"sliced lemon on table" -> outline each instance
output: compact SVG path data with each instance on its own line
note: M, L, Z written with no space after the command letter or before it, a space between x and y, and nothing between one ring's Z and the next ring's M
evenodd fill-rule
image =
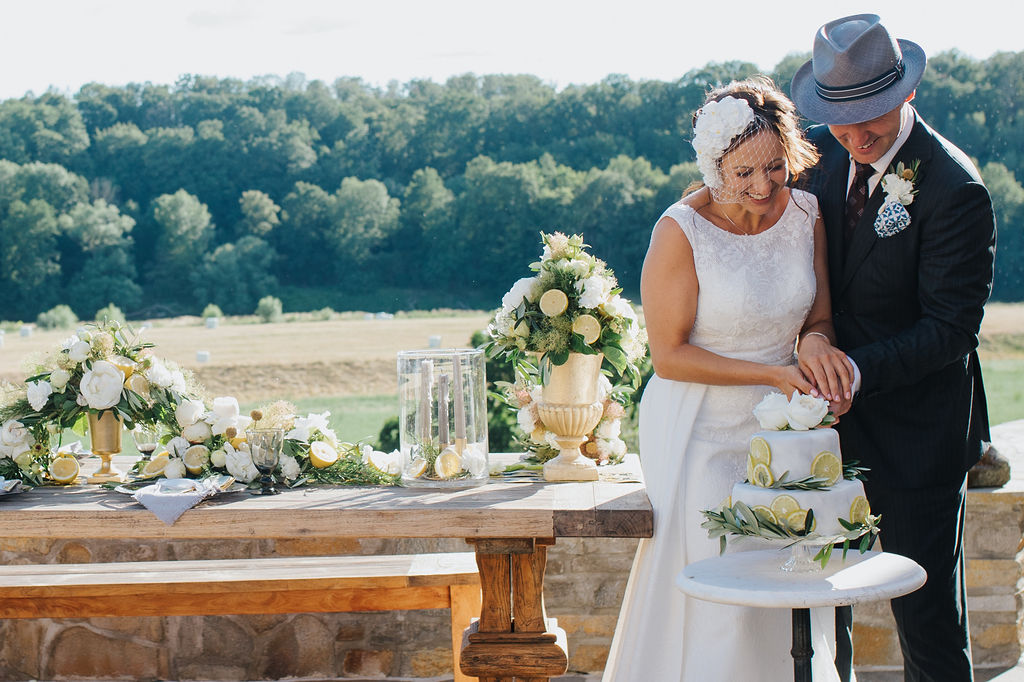
M151 459L141 470L140 475L145 478L155 477L161 475L166 467L170 459L170 455L167 451L163 451Z
M767 488L772 486L774 482L774 477L769 467L762 463L753 465L752 472L753 477L751 483L758 486Z
M210 457L209 449L205 445L198 444L190 447L184 452L183 461L186 469L189 473L196 474L200 473L209 461Z
M823 451L812 460L811 473L815 477L827 480L830 487L842 478L843 469L841 460L834 454L828 451Z
M806 510L798 509L785 517L786 523L789 528L795 532L801 532L805 530L807 512ZM806 530L813 530L813 524L812 528Z
M778 519L785 519L792 513L801 510L798 501L790 495L786 494L782 494L775 497L769 506Z
M325 468L335 463L339 457L339 453L330 443L323 441L315 441L310 444L309 454L309 458L312 465L317 468Z
M868 500L863 496L857 496L851 504L850 513L850 521L854 523L863 523L866 521L866 517L870 514L870 508Z
M749 446L749 458L755 464L763 464L770 467L771 461L771 450L769 444L763 437L758 436L751 439Z
M539 306L542 312L549 317L555 317L562 314L568 308L568 297L564 292L558 289L550 289L542 295L539 302Z
M597 341L601 333L601 326L599 321L593 315L587 314L582 314L573 322L572 331L583 336L584 342L589 345Z
M406 468L405 475L412 478L419 478L425 474L429 464L425 458L416 456Z
M62 456L54 459L48 467L48 471L51 477L57 482L63 484L69 484L74 482L77 478L79 474L80 468L78 461L73 457L66 457Z
M776 524L778 523L778 519L771 509L769 507L762 505L756 505L750 508L756 515Z
M458 475L462 470L461 458L456 450L451 448L447 448L439 454L434 463L434 471L437 476L442 479L449 479Z
M121 370L124 375L126 380L134 373L137 364L132 360L126 357L118 355L109 358L109 362Z

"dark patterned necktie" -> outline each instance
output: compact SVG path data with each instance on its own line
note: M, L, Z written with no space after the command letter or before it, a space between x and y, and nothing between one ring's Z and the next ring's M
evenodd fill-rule
M875 172L873 167L869 164L855 163L855 175L849 191L846 203L844 233L845 241L849 243L856 227L864 211L868 196L868 178Z

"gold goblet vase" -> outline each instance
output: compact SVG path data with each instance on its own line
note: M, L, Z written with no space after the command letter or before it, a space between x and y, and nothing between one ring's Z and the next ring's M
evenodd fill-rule
M559 366L552 365L542 390L542 399L538 405L538 413L546 428L556 434L556 441L560 448L559 454L543 466L544 479L550 481L593 481L598 479L597 464L581 453L580 446L600 420L603 413L603 404L598 399L598 390L603 354L592 355L571 353L567 362Z
M103 411L97 414L89 413L88 418L92 452L101 458L101 464L100 469L87 479L87 483L105 483L111 481L121 481L121 472L113 468L111 461L112 456L121 451L121 438L123 427L123 419L111 411Z

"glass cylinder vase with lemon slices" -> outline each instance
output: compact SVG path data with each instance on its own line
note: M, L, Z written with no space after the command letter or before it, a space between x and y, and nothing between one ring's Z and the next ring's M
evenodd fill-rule
M400 449L403 459L401 483L412 487L457 488L481 485L487 482L489 474L487 431L486 386L484 354L480 349L456 349L399 351L397 361L400 410Z

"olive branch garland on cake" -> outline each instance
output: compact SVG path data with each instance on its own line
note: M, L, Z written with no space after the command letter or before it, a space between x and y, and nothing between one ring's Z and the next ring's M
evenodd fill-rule
M728 535L749 536L793 542L811 542L822 545L814 560L826 565L835 547L842 546L844 558L853 541L859 540L858 550L863 553L871 547L878 532L878 517L871 514L862 483L866 469L853 462L843 464L838 435L830 426L835 420L824 399L797 394L790 400L780 393L771 393L753 410L762 429L749 439L746 482L734 484L731 496L715 509L701 511L706 518L702 525L712 539L719 538L722 553L726 549ZM797 478L789 478L796 471Z

